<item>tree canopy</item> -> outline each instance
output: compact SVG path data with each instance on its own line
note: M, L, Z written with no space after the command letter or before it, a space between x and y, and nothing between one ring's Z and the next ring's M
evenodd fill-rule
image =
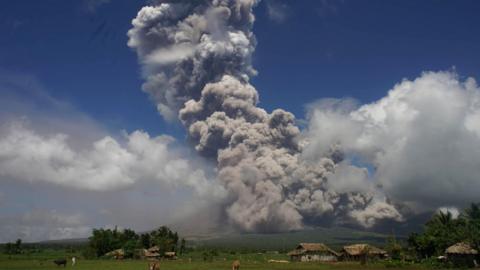
M88 253L96 257L100 257L111 251L118 249L123 249L126 258L130 258L134 256L137 249L147 249L153 246L158 246L159 250L159 254L163 254L168 251L176 251L179 239L178 234L165 226L163 226L150 232L138 235L134 230L129 229L119 230L115 227L114 229L94 229L92 232L92 236L89 237Z
M419 257L425 258L433 256L443 255L446 248L459 242L467 242L474 248L478 250L480 246L480 204L472 203L469 208L465 209L458 217L454 218L451 212L447 211L446 212L438 211L425 225L423 233L413 233L409 236L408 241L409 246L414 250Z

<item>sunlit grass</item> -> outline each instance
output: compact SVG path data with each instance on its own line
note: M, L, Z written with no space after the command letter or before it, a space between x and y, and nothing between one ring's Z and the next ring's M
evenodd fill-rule
M387 268L382 264L359 265L358 263L336 263L332 264L318 263L269 263L266 261L245 260L241 262L241 269L260 270L272 269L287 270L302 270L317 269L321 270L336 269L349 269L353 270L358 269L403 269L407 270L420 269L425 269L419 266L405 266L401 268ZM77 264L73 267L69 263L66 268L80 270L135 270L148 269L148 265L147 261L137 260L125 260L121 261L109 260L77 260ZM198 261L189 261L185 259L173 261L161 261L161 270L212 270L231 269L231 260L225 260L221 259L210 262ZM58 267L54 264L52 259L43 259L9 258L2 257L0 260L0 270L37 270L60 269L64 267Z

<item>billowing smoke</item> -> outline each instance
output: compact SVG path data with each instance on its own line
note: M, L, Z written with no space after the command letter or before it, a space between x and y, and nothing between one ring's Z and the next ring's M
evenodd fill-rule
M354 220L365 226L373 226L378 219L391 218L398 220L402 218L400 214L368 179L368 171L356 167L342 160L343 156L334 146L320 159L305 159L302 153L307 142L302 139L293 114L280 109L269 113L257 106L259 99L257 91L249 82L250 77L257 74L251 64L251 57L255 48L256 40L251 30L254 20L252 9L259 2L255 0L215 0L177 1L155 1L152 5L142 8L132 23L134 27L128 32L129 40L128 45L136 51L141 62L145 79L143 90L148 93L156 103L159 111L167 120L179 119L187 128L188 138L200 154L217 162L218 171L217 179L229 193L225 202L227 215L231 224L244 231L273 231L299 229L310 223L325 220L349 221ZM339 181L331 182L337 178L343 179L349 175L358 180L359 189L353 189Z

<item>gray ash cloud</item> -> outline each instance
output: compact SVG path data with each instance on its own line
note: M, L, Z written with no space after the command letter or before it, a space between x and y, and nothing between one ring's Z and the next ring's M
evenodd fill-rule
M133 27L128 33L129 38L128 45L137 52L145 81L142 89L151 96L163 117L169 120L180 120L187 130L188 137L198 152L205 157L216 160L217 168L217 182L225 188L228 194L225 199L225 212L230 223L239 230L267 232L301 229L311 220L334 219L340 222L356 221L365 226L372 226L378 219L391 218L399 220L403 217L365 178L365 171L352 169L350 165L342 161L341 152L333 150L319 158L308 158L302 153L308 144L295 122L295 115L279 108L270 113L257 106L259 99L258 91L248 82L256 73L251 61L256 45L256 41L252 28L255 18L252 10L259 1L249 0L208 0L202 1L155 1L140 10L136 18L132 21ZM361 175L364 186L361 191L338 188L329 181L338 173Z

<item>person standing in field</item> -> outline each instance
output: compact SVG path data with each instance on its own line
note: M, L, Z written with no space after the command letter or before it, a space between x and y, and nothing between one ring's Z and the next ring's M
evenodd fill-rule
M75 266L76 262L76 258L74 255L71 260L72 260L72 266Z

